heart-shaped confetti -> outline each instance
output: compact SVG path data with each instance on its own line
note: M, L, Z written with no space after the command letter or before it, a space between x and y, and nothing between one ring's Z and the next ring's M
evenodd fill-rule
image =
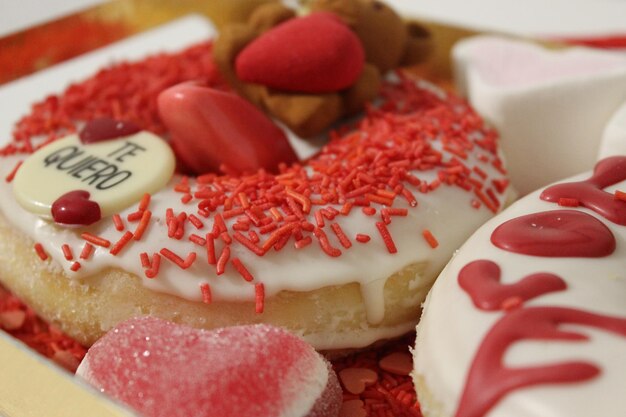
M291 163L297 160L295 153L282 130L252 104L235 94L189 83L185 83L173 87L160 94L158 101L160 115L171 134L171 144L180 162L196 174L218 172L222 166L230 172L255 172L260 168L276 171L279 163Z
M266 32L243 49L236 58L236 75L245 82L256 83L281 90L306 93L325 93L338 91L352 85L360 76L365 60L364 49L357 36L332 13L315 13L308 16L289 20Z
M287 416L328 417L337 415L342 401L341 390L336 377L329 364L311 346L283 329L265 325L231 327L212 331L199 330L153 318L134 318L119 325L92 346L77 371L85 380L105 393L134 408L147 417L266 416Z
M368 368L353 367L349 368L345 368L339 372L339 377L346 390L354 394L360 394L365 390L366 386L374 384L378 380L378 376L376 372Z

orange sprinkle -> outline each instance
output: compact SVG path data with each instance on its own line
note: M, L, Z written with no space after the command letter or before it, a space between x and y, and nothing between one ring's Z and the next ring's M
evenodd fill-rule
M86 242L85 245L84 245L79 258L85 260L89 258L93 252L94 248L94 246L88 242Z
M430 247L434 249L434 248L438 247L439 244L437 240L431 232L427 229L426 229L424 230L423 230L422 234L424 238L430 246Z
M87 232L81 233L81 237L85 240L97 246L102 246L100 247L108 248L111 244L109 240L94 235Z
M259 314L263 313L264 309L265 295L264 284L262 283L258 283L256 284L255 285L255 311L258 315Z
M37 254L42 261L44 261L48 259L48 255L45 251L41 243L35 243L34 248Z
M133 239L133 233L129 231L126 231L118 241L111 247L110 252L114 256L120 253L128 243L129 242Z
M133 239L138 241L139 240L140 240L149 224L152 214L150 210L145 210L142 215L140 222L137 226L133 235Z

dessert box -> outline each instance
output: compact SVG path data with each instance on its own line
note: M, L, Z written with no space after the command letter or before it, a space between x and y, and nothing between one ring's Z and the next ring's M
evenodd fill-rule
M149 14L137 12L150 9L146 2L132 1L126 8L118 3L106 3L86 13L96 13L91 16L118 25L116 35L103 42L108 42L140 32L136 35L109 46L91 44L98 49L71 60L55 64L57 58L53 57L42 65L50 67L6 84L0 84L0 146L11 137L12 126L18 119L29 111L31 105L50 94L62 91L70 81L82 79L108 64L123 60L136 60L152 53L175 51L214 36L218 29L201 15L181 16L193 8L213 17L220 16L220 7L206 11L189 1L179 7L159 1ZM0 415L12 416L33 415L46 415L48 410L59 410L59 415L126 416L134 415L131 411L118 405L74 378L56 365L43 358L2 332L0 332L0 405ZM436 48L432 58L414 71L447 88L452 88L452 74L450 58L450 49L455 42L464 37L476 34L476 31L435 23L426 23L433 35ZM411 341L410 336L395 343L392 349L406 350ZM404 401L410 403L406 410L411 410L410 415L421 416L414 398ZM379 357L368 355L353 361L376 363ZM76 15L53 24L69 25L82 16ZM68 54L83 53L78 48ZM309 153L311 149L302 149L300 153ZM22 69L24 75L33 69ZM396 386L405 384L401 378ZM339 364L339 369L350 364ZM0 39L0 51L4 41ZM216 25L220 25L221 21L216 19Z

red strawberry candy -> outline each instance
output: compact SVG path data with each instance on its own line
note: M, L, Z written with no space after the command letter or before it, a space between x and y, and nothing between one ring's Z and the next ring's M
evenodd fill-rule
M154 318L145 317L128 320L108 333L91 347L77 372L88 382L105 393L134 408L147 417L207 417L250 416L265 417L274 416L329 417L338 415L342 399L341 389L329 363L308 344L285 330L267 325L240 326L211 331L195 329Z
M315 13L308 16L289 20L264 33L244 48L237 57L235 64L237 76L242 81L259 84L285 91L309 93L322 93L335 92L353 85L361 74L365 61L365 53L359 38L332 13Z
M251 103L233 93L221 91L191 83L183 83L167 89L159 95L158 105L161 118L171 134L171 144L177 156L184 166L197 174L219 171L221 166L225 166L229 172L250 173L262 168L276 172L279 163L283 162L288 164L296 161L297 157L283 131Z

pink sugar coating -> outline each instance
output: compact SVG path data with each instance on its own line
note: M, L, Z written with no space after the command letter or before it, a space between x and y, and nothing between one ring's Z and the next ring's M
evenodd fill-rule
M485 39L475 47L473 54L481 75L491 84L498 86L528 86L540 83L559 81L566 78L591 77L597 74L603 74L620 68L626 71L626 59L620 56L596 51L575 50L565 51L548 51L538 46L529 44L515 43L493 39Z
M306 343L285 330L267 325L240 326L212 331L194 329L153 318L135 318L120 324L92 346L78 372L90 383L107 394L134 408L147 417L206 416L296 416L323 417L337 415L341 402L341 389L334 373L327 362Z

